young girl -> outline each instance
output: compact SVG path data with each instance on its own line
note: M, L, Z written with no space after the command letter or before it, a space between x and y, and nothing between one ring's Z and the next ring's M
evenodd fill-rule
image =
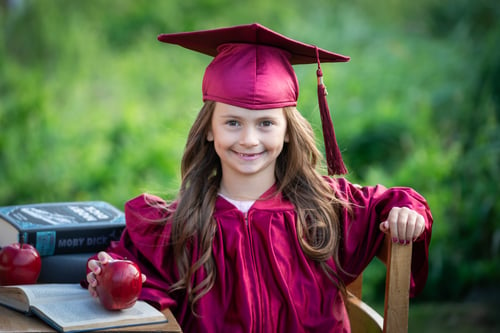
M182 161L182 183L177 199L169 203L156 196L145 194L130 200L125 207L127 226L120 240L89 260L87 278L90 293L96 297L96 275L101 273L100 267L113 258L126 258L139 264L145 276L141 298L162 309L170 307L185 332L350 332L350 326L343 299L346 285L355 279L377 253L386 233L390 233L394 242L413 243L411 295L418 293L425 285L432 218L425 199L410 188L359 187L340 177L323 176L317 171L322 156L316 146L312 128L296 109L298 86L291 64L332 61L348 61L346 57L291 40L257 24L227 28L159 36L160 41L178 44L216 57L206 69L202 89L205 103L191 129ZM331 174L344 172L340 156L331 145L327 149L327 162ZM335 144L329 116L323 119L326 143ZM322 116L327 114L324 102L321 107Z

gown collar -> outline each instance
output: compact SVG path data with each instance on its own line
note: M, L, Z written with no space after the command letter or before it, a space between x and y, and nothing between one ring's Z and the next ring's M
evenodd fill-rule
M258 198L250 209L251 210L255 209L260 210L282 211L285 210L293 210L294 208L293 204L284 198L281 192L276 192L277 188L276 183L267 190ZM215 213L222 213L231 211L238 210L237 208L223 197L218 195L216 202L215 209Z

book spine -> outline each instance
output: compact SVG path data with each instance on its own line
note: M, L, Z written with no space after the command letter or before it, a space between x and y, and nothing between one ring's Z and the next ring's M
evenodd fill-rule
M121 225L119 226L112 226L107 228L89 229L72 229L57 230L20 232L19 238L23 237L25 243L29 243L35 247L41 256L46 256L62 254L87 253L94 253L106 249L112 241L118 241L125 226Z

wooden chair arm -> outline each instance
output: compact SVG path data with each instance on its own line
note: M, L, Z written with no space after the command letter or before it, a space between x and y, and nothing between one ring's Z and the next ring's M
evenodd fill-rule
M351 326L351 333L379 333L383 331L383 326L384 318L372 308L360 299L348 292L348 298L346 302L347 310L349 314L349 318Z

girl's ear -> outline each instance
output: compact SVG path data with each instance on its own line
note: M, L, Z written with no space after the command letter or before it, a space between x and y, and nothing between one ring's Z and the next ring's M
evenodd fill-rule
M213 135L212 130L209 130L207 133L207 138L206 136L207 141L212 142L210 141L214 141L214 139Z
M289 135L287 130L286 136L285 134L284 141L285 143L289 143Z

